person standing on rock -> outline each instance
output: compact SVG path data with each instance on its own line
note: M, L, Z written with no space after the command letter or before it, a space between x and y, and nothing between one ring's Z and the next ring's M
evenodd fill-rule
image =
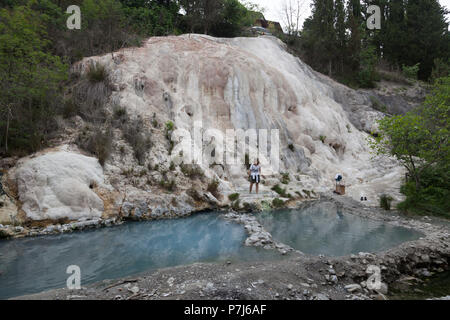
M255 159L257 160L250 166L248 173L250 177L250 194L252 193L253 185L256 184L256 194L258 194L259 190L259 186L261 174L261 168L260 164L259 159Z

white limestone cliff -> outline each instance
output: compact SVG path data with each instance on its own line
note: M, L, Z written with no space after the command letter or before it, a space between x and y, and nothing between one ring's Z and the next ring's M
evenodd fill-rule
M404 169L391 159L378 157L373 159L367 143L368 131L377 130L374 121L383 114L370 108L357 92L315 72L300 60L288 53L282 42L273 37L218 39L202 35L185 35L149 38L140 48L125 49L104 56L85 58L73 67L73 73L85 74L94 62L106 66L113 91L109 107L120 105L133 117L141 116L149 129L155 114L159 123L174 122L176 128L192 132L196 123L202 123L202 130L215 129L224 133L228 129L278 129L280 134L280 168L276 172L267 166L263 168L267 183L262 189L270 193L270 187L279 183L280 174L286 172L292 176L287 190L301 193L305 190L332 191L336 173L343 173L349 196L357 199L362 195L368 196L370 205L377 205L380 193L387 193L400 200L399 188ZM23 211L33 220L65 218L73 219L101 217L105 202L89 187L93 182L111 189L112 184L120 198L129 197L133 202L143 201L142 212L160 212L176 204L172 196L163 195L153 186L144 186L142 177L133 178L133 183L120 176L120 172L128 168L145 169L148 164L157 165L167 170L172 160L164 144L163 134L152 134L154 147L147 153L145 165L139 166L132 158L130 150L124 157L116 150L120 144L125 151L130 149L123 140L118 141L116 148L103 169L96 160L70 151L47 152L21 161L14 170ZM244 192L248 187L244 165L225 165L220 168L203 164L202 168L208 178L219 177L221 184L220 189L223 193ZM195 206L186 199L185 190L193 184L177 175L177 184L182 188L176 196L185 213ZM354 110L344 107L351 98Z

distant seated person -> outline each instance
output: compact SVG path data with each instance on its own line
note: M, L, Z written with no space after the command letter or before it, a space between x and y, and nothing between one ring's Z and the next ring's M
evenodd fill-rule
M335 177L336 185L340 184L343 179L343 175L341 174L337 174Z

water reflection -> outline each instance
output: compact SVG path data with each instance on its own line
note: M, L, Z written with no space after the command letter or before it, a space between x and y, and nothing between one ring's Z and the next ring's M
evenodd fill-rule
M332 256L341 256L361 252L374 252L384 250L395 246L403 242L417 239L423 235L418 232L404 228L398 227L348 214L339 206L331 202L320 202L298 210L282 210L274 212L267 212L258 216L259 220L275 239L303 252L310 254L322 254Z

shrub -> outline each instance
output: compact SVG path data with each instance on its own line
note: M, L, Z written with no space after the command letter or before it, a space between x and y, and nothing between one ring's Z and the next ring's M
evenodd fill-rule
M417 65L411 66L407 66L403 65L402 68L402 72L405 77L409 79L412 79L417 80L420 67L420 63L415 64Z
M383 194L380 198L380 207L384 209L389 211L391 208L391 203L393 199L393 198L387 195Z
M378 111L385 113L387 112L387 106L379 101L379 99L373 96L370 96L370 100L372 104L372 108Z
M174 125L172 121L168 121L167 123L166 121L166 133L171 133L169 132L173 131L174 127ZM167 136L169 140L171 138Z
M272 202L272 206L275 208L279 208L284 206L285 204L286 203L282 200L278 198L274 198Z
M274 191L282 197L284 198L288 198L289 197L287 193L286 195L286 189L281 188L278 184L271 188L273 189L270 189Z
M103 65L96 63L98 64L91 64L87 74L87 78L92 82L94 83L98 82L102 82L106 80L108 76L106 69Z
M64 101L64 103L62 113L63 118L67 119L70 118L79 114L79 107L76 102L72 99L68 99Z
M437 79L450 76L450 58L446 61L441 58L438 58L434 60L434 66L432 70L431 78L430 78L432 82L435 82Z
M200 166L191 164L186 164L182 163L180 166L181 172L186 176L192 179L199 178L201 178L200 179L204 177L204 174Z
M238 199L239 200L234 201L231 206L234 211L239 211L240 209L240 200Z
M167 181L166 179L161 179L159 185L160 183L160 186L168 191L172 192L176 190L176 184L175 180L171 180Z
M198 191L194 188L191 188L187 190L186 193L192 198L196 201L199 201L203 200L202 197Z
M137 118L127 122L123 127L122 125L122 130L125 140L130 144L133 149L135 158L141 166L145 161L145 156L146 154L152 146L151 138L150 133L146 131L144 127L144 123L141 117L137 117Z
M158 122L156 118L156 113L153 113L152 122L152 126L155 128L159 127L158 126Z
M228 197L230 201L235 201L239 199L240 194L238 193L232 193L234 194L230 194Z
M0 239L8 239L10 237L8 233L6 231L2 230L0 230Z
M289 184L291 180L290 181L290 177L289 173L282 173L282 177L281 182L283 184Z
M80 134L75 142L80 148L89 152L94 155L98 158L100 164L103 166L109 157L111 153L112 147L112 143L113 135L111 127L107 127L107 128L103 130L99 128L95 128L92 132L89 127L86 127Z
M398 204L397 209L415 214L420 214L435 215L450 218L450 203L448 200L450 197L450 183L448 177L448 166L436 166L423 170L421 177L421 187L417 188L415 183L410 177L407 181L401 188L400 191L406 196L406 200Z
M124 120L128 119L128 114L126 108L119 106L115 106L113 109L113 114L115 119L124 121Z
M319 139L320 139L322 143L325 143L325 141L327 137L323 135L320 135Z
M208 185L207 187L207 191L214 195L217 199L219 195L218 192L218 188L220 184L219 180L217 179L213 179Z
M293 153L295 150L295 149L293 144L289 144L288 147Z

